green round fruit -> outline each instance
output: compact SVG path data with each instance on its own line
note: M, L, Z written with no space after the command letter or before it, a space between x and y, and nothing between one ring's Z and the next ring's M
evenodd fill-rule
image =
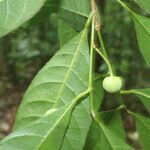
M114 93L118 91L122 88L123 84L122 78L118 76L110 76L106 77L103 81L103 87L106 91L110 93Z

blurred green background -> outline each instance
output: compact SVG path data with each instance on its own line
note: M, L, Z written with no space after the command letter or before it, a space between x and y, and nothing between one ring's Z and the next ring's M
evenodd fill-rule
M0 39L0 138L8 134L11 130L14 121L14 117L17 109L21 101L23 94L33 78L40 69L54 54L59 48L58 34L57 29L57 24L59 19L56 14L51 14L48 19L38 25L34 25L29 22L24 24L18 29L12 33ZM105 42L108 52L110 58L115 67L116 71L119 75L123 76L125 80L125 89L137 88L141 88L148 87L150 82L149 73L150 70L148 66L146 66L142 57L138 49L135 30L134 29L134 25L130 16L129 13L113 0L106 0L101 3L102 16L102 30ZM148 114L141 103L133 96L124 96L125 102L131 110L137 111L146 114ZM109 94L106 94L104 102L101 109L106 110L114 108L117 106L117 95L113 96ZM124 114L125 119L124 124L127 131L133 133L131 136L135 136L135 127L133 118ZM101 59L98 59L97 64L99 72L105 72L107 67L106 66ZM129 141L136 146L136 141L135 143L130 140Z

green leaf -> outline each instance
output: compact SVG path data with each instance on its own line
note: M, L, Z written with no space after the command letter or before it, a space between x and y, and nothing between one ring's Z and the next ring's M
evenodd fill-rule
M71 40L76 34L77 36L77 31L66 23L66 22L61 19L60 18L58 25L58 33L59 37L60 47L64 46L69 40L70 42L70 38Z
M145 88L147 89L134 89L130 91L135 94L136 94L144 105L147 109L148 110L150 111L150 88Z
M138 114L132 113L131 114L135 116L136 120L136 126L140 136L140 141L142 145L144 150L149 150L150 146L150 141L149 143L150 135L150 118L147 118Z
M88 78L89 62L88 41L87 43L87 37L86 39L87 34L85 30L79 34L67 44L59 50L47 64L41 69L32 82L25 94L21 105L18 112L17 117L16 124L17 124L19 120L30 118L34 120L33 118L38 118L42 116L49 108L56 107L60 107L67 103L72 99L87 89Z
M45 0L31 0L33 1L25 0L4 0L0 2L0 37L10 32L18 27L23 23L30 19L31 18L38 12L45 2Z
M7 150L33 150L33 149L37 150L48 150L49 148L54 150L58 150L61 146L62 141L68 125L73 107L74 107L77 101L74 101L74 99L71 103L66 106L59 109L52 109L47 111L41 118L30 124L29 125L19 129L15 131L1 141L0 145L0 149Z
M144 58L148 65L149 63L150 65L150 52L149 50L150 46L149 48L150 36L150 19L145 17L145 19L143 16L137 15L138 17L134 19L135 25L137 36L138 41L140 49L141 52Z
M49 1L49 3L50 4L46 5L53 9L55 9L59 11L59 16L62 18L78 30L81 31L81 29L83 29L85 23L87 18L89 15L91 10L90 5L90 1L88 0L70 0L72 1L68 0L60 0L59 3L59 5L55 5L57 4L53 1Z
M73 115L78 115L78 118L73 116L71 119L68 129L63 141L61 149L63 150L70 149L76 149L81 150L84 145L85 140L87 135L90 124L91 120L88 124L85 124L87 118L85 117L84 119L84 115L80 116L79 114L83 113L84 112L79 112L79 110L78 108L76 112L76 109ZM62 45L65 45L69 40L73 38L73 35L77 34L77 31L76 31L64 21L62 19L61 21L58 28L59 32L59 38ZM84 140L81 140L81 136L80 135L79 137L81 130L83 135L82 138ZM80 128L79 124L81 124L81 119L83 123L80 125L85 127L84 128ZM88 109L90 110L89 101L87 101L87 106L89 107ZM90 117L90 112L89 113L89 119ZM70 33L72 33L72 34L68 34ZM76 118L78 119L73 119ZM69 33L68 32L69 30ZM77 143L79 144L76 144Z
M140 15L136 13L129 8L128 9L127 5L120 0L117 1L120 2L122 6L128 10L131 14L133 17L133 18L135 25L137 36L138 41L140 49L141 52L144 58L148 65L149 63L150 65L150 52L149 47L150 49L149 45L150 41L150 18ZM143 7L145 9L149 8L150 11L150 5L144 0L142 1L140 1L140 3Z
M88 82L89 64L89 51L87 37L87 32L88 31L84 30L70 41L70 42L64 45L55 55L42 69L36 76L32 82L25 95L21 105L18 112L15 125L15 129L25 126L30 122L34 121L41 117L45 112L51 108L59 108L69 103L71 99L75 98L75 97L83 92L87 89ZM84 146L85 141L90 125L91 121L90 110L90 103L88 98L87 98L78 105L72 115L68 129L64 138L64 142L62 144L62 148L70 147L80 149Z
M102 142L101 147L105 147L105 149L116 150L120 150L124 149L131 150L132 148L123 141L120 139L120 137L114 134L104 125L100 122L98 123L101 130L102 137L105 138L100 142Z
M101 150L102 147L101 142L102 142L101 139L102 139L101 135L101 131L96 121L94 119L92 123L89 131L87 137L84 147L84 149L82 150Z
M149 0L143 0L145 1L138 0L134 0L137 4L143 8L144 8L145 11L150 12L150 5Z
M120 0L122 1L126 4L128 8L132 10L134 12L143 16L145 16L149 18L150 18L150 14L149 10L146 10L145 8L140 1L141 0ZM148 0L145 0L146 3L148 3Z
M86 21L86 20L90 13L90 1L88 0L69 0L56 0L58 1L52 0L47 0L45 4L42 8L40 12L34 17L32 18L30 22L33 24L42 22L43 21L48 18L51 13L53 12L58 13L59 16L70 24L74 27L80 31L82 30Z
M29 21L30 25L35 25L39 24L43 22L47 19L48 19L51 14L53 13L57 13L58 12L58 8L50 7L49 8L49 4L53 2L53 4L59 6L59 0L56 1L52 0L46 0L45 4L43 6L39 12Z
M100 77L99 79L99 75L95 74L94 73L93 89L91 97L91 100L93 104L93 108L96 113L99 109L102 103L104 95L104 90L102 86L102 81Z
M90 130L88 134L86 143L85 144L85 150L100 150L104 148L104 146L106 150L109 149L107 150L126 149L130 149L128 145L124 143L125 139L125 135L122 122L121 116L119 111L110 111L106 112L102 112L98 113L98 118L102 121L96 122L98 121L93 120L93 122L91 126Z
M101 112L99 114L101 120L102 118L103 122L108 129L114 134L118 136L121 140L125 141L125 136L124 129L122 121L122 118L120 114L120 110L111 110L113 111Z
M80 138L79 140L77 135L79 132L76 128L77 125L78 127L77 123L76 126L73 121L72 125L70 122L69 128L72 128L71 131L72 129L72 132L68 131L70 132L66 131L69 133L65 136L68 137L64 139L64 143L62 147L63 150L71 149L75 149L82 150L85 143L85 141L82 146L81 148L80 145L79 146L81 140ZM95 110L99 110L98 109L102 101L103 97L103 91L101 81L101 79L98 79L94 81L94 91L93 93ZM81 117L80 120L81 121L82 119L84 123L85 122L85 118ZM82 128L81 127L80 132L84 129ZM87 137L84 137L84 141L86 138ZM89 116L91 115L89 112ZM69 138L71 137L72 139ZM87 130L86 132L88 132ZM79 144L76 144L77 143Z
M66 150L67 149L83 149L78 145L80 144L75 144L80 142L80 139L77 139L76 134L78 134L75 128L74 122L71 124L70 124L69 128L73 128L72 129L73 132L68 132L68 135L66 135L64 142L62 149ZM100 78L97 78L96 74L94 79L93 83L94 82L93 99L94 99L93 102L95 110L99 110L98 109L102 101L103 97L103 90L101 80ZM73 34L77 34L77 32L65 22L61 20L61 22L60 22L58 30L59 30L59 38L62 44L63 42L64 44L72 38ZM69 136L70 137L74 137L73 139L75 140L70 140ZM81 118L82 121L85 118ZM65 144L67 143L72 143L70 144ZM68 138L67 140L66 138L67 136ZM68 33L73 33L71 34Z

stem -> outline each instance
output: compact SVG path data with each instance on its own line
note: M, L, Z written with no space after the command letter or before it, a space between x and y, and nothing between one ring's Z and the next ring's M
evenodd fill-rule
M137 94L146 98L150 99L150 96L139 91L137 91L133 89L134 90L124 90L120 91L120 94Z
M94 60L95 62L94 57L94 49L93 44L94 46L94 33L95 29L94 28L94 18L92 19L91 34L91 38L90 53L90 61L89 76L89 89L91 90L90 93L90 97L91 107L91 111L92 113L94 111L93 106L93 98L91 97L93 97L92 93L93 95L93 72L94 68L93 70L94 66Z
M101 51L95 46L96 47L94 47L98 54L103 58L107 65L109 70L110 75L113 76L114 76L113 70L111 65L109 61Z
M122 90L121 89L120 94L132 94L133 93L132 90Z
M87 29L89 26L92 20L94 15L94 11L91 11L91 12L85 25L85 28L83 29Z
M76 101L80 100L80 99L85 97L89 94L90 90L91 89L87 89L87 90L76 97L73 99Z
M89 76L89 87L92 87L93 79L93 61L94 51L93 47L94 43L94 21L92 20L91 34L91 39L90 52L90 63Z
M90 53L90 60L89 75L89 84L88 88L91 89L92 89L93 83L93 69L94 55L93 44L94 46L94 21L93 17L94 15L94 11L92 11L86 24L86 27L87 25L88 27L92 20L91 33L91 38Z
M103 52L105 57L108 59L108 55L106 49L102 36L101 32L99 31L97 32L99 41L101 46L102 52Z
M91 7L94 12L95 12L94 21L95 29L96 31L100 30L101 26L101 24L99 12L96 2L96 0L91 0Z

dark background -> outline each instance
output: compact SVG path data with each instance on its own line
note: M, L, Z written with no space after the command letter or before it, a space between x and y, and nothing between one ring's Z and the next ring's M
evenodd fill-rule
M36 74L40 69L54 54L59 48L58 36L57 29L57 23L59 19L56 14L51 14L50 17L43 22L37 25L32 25L28 22L23 25L18 29L12 33L0 39L0 139L6 135L11 131L16 111L21 101L23 95L25 91ZM140 88L149 87L150 79L148 74L150 70L146 65L142 57L138 48L134 26L131 17L128 12L113 0L108 0L101 3L103 17L102 18L102 29L107 50L112 63L114 64L117 74L123 76L125 80L125 89ZM123 113L124 123L125 128L127 132L127 136L128 142L138 149L141 149L137 140L137 135L133 118L125 113ZM130 96L124 96L124 100L129 109L139 112L145 115L148 114L143 106L136 97L128 95ZM116 100L117 99L117 95L114 96L106 93L105 100L102 105L102 110L108 110L117 107L118 103ZM97 64L99 72L105 72L107 67L100 58L98 59Z

